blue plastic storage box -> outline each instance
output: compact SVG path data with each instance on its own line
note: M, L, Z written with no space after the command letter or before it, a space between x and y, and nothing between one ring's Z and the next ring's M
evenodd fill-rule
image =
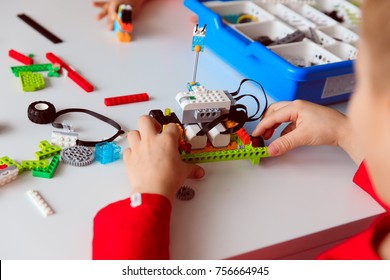
M197 14L200 27L207 23L206 46L218 55L247 78L255 79L262 84L269 95L276 101L302 99L321 104L329 104L344 101L348 99L355 86L355 78L353 72L353 62L357 55L357 45L359 38L357 34L357 28L360 18L360 9L347 1L341 0L330 0L316 1L314 5L308 4L301 1L279 1L269 0L247 1L214 1L184 0L184 5Z

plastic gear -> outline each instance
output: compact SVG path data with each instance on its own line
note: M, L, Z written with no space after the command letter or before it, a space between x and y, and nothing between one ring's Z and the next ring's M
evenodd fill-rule
M91 164L94 160L94 152L90 149L84 146L81 146L77 145L75 146L63 149L62 153L61 154L61 159L64 163L75 166L85 166Z
M193 199L193 198L195 195L195 191L191 187L185 186L181 186L181 188L177 191L176 195L177 199L187 201Z

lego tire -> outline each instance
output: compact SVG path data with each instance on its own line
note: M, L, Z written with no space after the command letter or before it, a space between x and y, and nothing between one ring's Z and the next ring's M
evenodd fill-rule
M50 103L46 101L37 101L30 104L27 111L28 117L32 122L39 124L44 124L51 123L54 119L56 114L56 110L53 104Z

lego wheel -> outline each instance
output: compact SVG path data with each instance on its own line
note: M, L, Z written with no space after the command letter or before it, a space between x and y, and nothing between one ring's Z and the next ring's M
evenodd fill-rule
M30 104L27 111L28 115L28 118L33 122L39 124L45 124L50 123L54 120L56 112L54 105L48 102L44 101L38 101Z

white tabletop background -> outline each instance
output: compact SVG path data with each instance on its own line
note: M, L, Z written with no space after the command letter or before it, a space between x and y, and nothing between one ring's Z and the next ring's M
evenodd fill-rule
M90 0L22 0L5 2L0 9L0 157L7 156L17 161L33 159L40 140L49 140L53 128L49 125L40 125L30 122L27 117L27 106L34 101L43 100L53 103L58 110L74 107L89 109L105 115L120 123L126 131L136 128L138 115L146 114L152 109L175 108L175 94L185 89L186 83L191 80L194 54L190 51L193 25L192 15L179 0L155 0L148 3L134 23L133 42L126 44L117 41L114 33L107 30L105 21L99 22L95 20L98 10L92 7ZM297 149L282 157L262 160L260 166L252 166L248 160L203 164L207 174L204 179L198 181L190 180L185 183L196 190L196 197L188 202L176 201L173 206L171 229L171 258L176 259L270 258L306 258L330 244L346 238L365 227L369 221L384 210L351 180L357 167L343 151L334 147L309 147ZM91 259L92 221L97 211L109 203L128 197L131 187L128 183L123 161L121 160L104 166L96 162L89 166L81 168L60 164L53 179L36 178L26 171L14 181L0 188L0 259ZM67 77L51 78L45 77L46 89L34 92L23 92L19 80L10 72L10 67L21 64L7 56L10 48L25 54L33 53L36 63L47 63L45 52L53 52L74 68L95 86L95 91L87 94ZM206 51L201 54L197 80L210 89L235 90L243 77L208 50L206 44ZM110 136L115 132L113 128L84 114L74 113L66 115L83 140L95 140ZM151 101L105 108L104 97L147 92ZM62 39L64 43L54 44L16 17L21 13L27 14ZM57 214L44 218L32 203L26 193L30 189L38 190L53 208ZM116 143L125 148L127 144L124 138ZM337 108L345 112L346 104L338 104ZM251 131L253 124L246 127Z

